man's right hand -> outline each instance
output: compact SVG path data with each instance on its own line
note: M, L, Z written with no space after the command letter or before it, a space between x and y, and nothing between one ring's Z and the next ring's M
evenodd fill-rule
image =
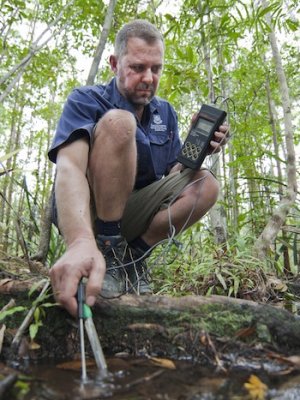
M95 303L96 297L100 292L106 269L104 257L98 249L95 241L88 238L80 238L70 244L67 250L64 254L53 266L50 271L51 281L54 295L57 302L69 312L73 316L77 316L77 301L76 297L79 281L84 277L88 278L86 289L86 302L90 307Z

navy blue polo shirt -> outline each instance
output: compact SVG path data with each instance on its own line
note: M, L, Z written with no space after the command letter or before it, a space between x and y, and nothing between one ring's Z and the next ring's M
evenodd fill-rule
M137 176L136 181L135 188L140 188L145 186L167 174L172 166L176 163L176 157L181 147L178 131L177 115L172 106L167 101L155 96L145 108L142 121L137 121L136 139L138 156ZM99 85L82 87L74 89L68 98L57 126L57 130L50 149L48 155L51 161L55 163L58 149L62 144L76 139L85 136L90 140L93 133L93 129L98 120L110 109L123 109L131 112L135 115L134 107L121 95L117 88L115 78L107 85Z

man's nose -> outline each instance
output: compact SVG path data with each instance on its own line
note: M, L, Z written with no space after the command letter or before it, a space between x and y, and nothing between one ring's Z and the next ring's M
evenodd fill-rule
M153 77L152 73L151 68L149 68L145 70L143 76L143 82L147 83L149 84L153 82Z

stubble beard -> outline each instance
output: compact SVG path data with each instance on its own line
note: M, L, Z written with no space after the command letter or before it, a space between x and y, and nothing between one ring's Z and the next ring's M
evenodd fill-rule
M148 105L155 95L155 91L153 85L150 85L140 84L136 89L135 91L129 91L128 89L124 89L124 96L130 103L139 108L139 107ZM140 95L137 90L148 90L151 92L147 95Z

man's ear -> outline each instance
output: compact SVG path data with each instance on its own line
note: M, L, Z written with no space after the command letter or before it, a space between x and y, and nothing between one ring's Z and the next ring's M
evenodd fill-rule
M109 61L110 63L111 69L115 74L117 71L117 57L114 55L110 55Z

